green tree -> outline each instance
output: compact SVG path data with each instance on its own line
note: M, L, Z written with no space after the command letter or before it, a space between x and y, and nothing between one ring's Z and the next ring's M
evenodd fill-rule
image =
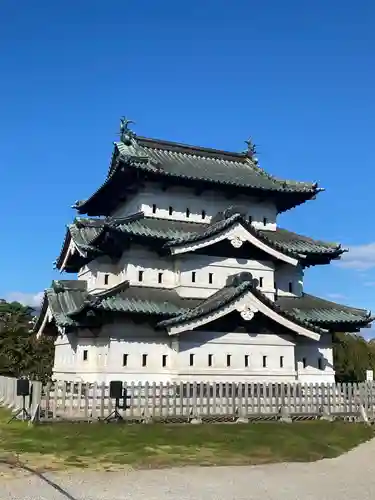
M54 348L54 342L52 338L44 337L38 340L32 332L33 316L33 309L16 302L9 303L5 301L0 301L0 374L13 377L28 376L33 379L45 381L50 378L52 371Z
M333 339L333 344L334 364L336 372L336 380L339 382L360 382L365 380L366 374L366 370L371 369L375 370L375 343L366 341L362 336L348 333L335 333Z

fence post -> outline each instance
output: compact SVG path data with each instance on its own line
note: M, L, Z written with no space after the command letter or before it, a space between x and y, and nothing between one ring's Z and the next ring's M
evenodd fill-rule
M1 376L0 377L0 404L2 404L4 400L5 396L5 377Z
M285 423L291 423L292 421L292 419L286 406L282 406L279 411L279 421Z
M30 424L40 421L41 404L42 396L42 382L38 381L33 381L31 384L30 410L31 414L31 419L29 423Z

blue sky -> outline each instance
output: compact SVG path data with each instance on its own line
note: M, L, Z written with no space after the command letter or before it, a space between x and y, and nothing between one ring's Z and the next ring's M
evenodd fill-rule
M140 134L237 151L244 147L244 141L250 134L258 145L260 165L271 173L283 177L317 182L327 190L316 199L280 217L281 226L313 237L340 242L353 249L342 264L311 269L306 272L306 290L357 306L375 309L375 234L372 226L375 171L375 150L373 146L375 69L375 4L371 0L354 3L344 0L304 2L298 0L170 1L68 1L60 2L3 0L0 7L1 95L0 147L2 232L0 296L30 298L47 286L57 276L51 265L60 250L66 225L75 216L71 206L75 200L85 198L103 182L112 151L112 141L117 138L119 117L124 114L136 121L135 131Z

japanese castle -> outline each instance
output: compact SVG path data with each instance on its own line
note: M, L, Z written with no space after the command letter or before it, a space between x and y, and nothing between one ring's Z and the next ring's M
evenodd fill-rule
M277 215L315 198L322 189L315 183L277 179L260 168L254 146L249 139L245 152L230 152L137 136L129 127L131 122L123 118L121 122L120 141L115 143L108 173L102 185L88 198L73 205L79 215L68 228L56 266L61 272L76 274L78 279L54 281L45 292L40 315L35 325L37 335L55 335L54 379L109 383L113 380L141 382L219 381L228 382L334 382L332 332L356 332L369 325L373 318L368 311L342 305L305 293L303 289L304 272L307 267L328 264L345 252L341 245L319 241L277 227Z

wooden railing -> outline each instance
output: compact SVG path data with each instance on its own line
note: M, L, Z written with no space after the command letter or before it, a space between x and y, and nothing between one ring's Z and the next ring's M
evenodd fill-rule
M344 384L225 383L195 383L144 383L124 385L127 397L119 401L122 407L125 402L125 409L120 408L120 413L125 419L133 421L168 421L172 422L227 421L245 421L257 419L273 419L334 418L375 419L375 382ZM40 382L31 382L32 396L27 398L27 404L30 412L35 420L92 420L105 419L114 409L116 401L109 397L109 388L106 384L66 382L59 381L50 383L42 387ZM0 377L0 404L14 409L21 408L23 399L16 395L16 379Z
M247 383L194 383L144 383L124 385L127 397L121 404L126 403L126 409L120 411L125 419L141 421L178 421L221 420L282 418L355 417L364 412L370 419L375 417L375 383L347 384L287 384L277 383L273 384ZM105 418L114 408L115 401L109 397L109 387L104 384L54 382L44 388L41 404L44 419L92 419Z

